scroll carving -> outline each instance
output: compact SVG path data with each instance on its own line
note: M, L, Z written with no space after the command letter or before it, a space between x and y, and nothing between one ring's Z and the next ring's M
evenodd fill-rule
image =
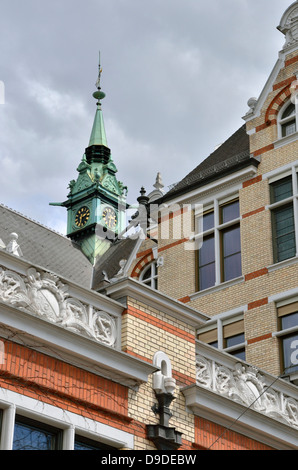
M205 388L261 413L283 422L298 429L298 402L294 399L285 395L272 387L268 387L263 376L259 372L257 368L241 363L236 363L234 370L224 366L202 356L198 355L196 359L197 375L197 385Z
M68 286L62 283L58 277L51 273L44 272L40 272L33 268L28 269L27 276L22 276L15 272L0 267L0 301L21 309L25 309L30 312L39 317L97 341L106 345L114 347L117 337L116 321L111 315L103 311L99 311L91 305L84 305L80 300L70 297L68 291Z

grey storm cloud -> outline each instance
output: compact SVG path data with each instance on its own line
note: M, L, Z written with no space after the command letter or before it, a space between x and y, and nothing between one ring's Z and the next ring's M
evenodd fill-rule
M277 59L284 42L283 36L276 28L285 9L292 3L288 0L214 0L210 2L199 0L51 0L0 0L0 81L5 85L5 104L0 104L0 202L58 231L65 231L65 209L49 206L49 202L58 202L66 199L69 180L76 178L76 170L89 140L95 111L94 93L98 69L98 51L101 50L102 88L106 93L103 110L108 141L118 172L118 178L128 186L128 202L134 203L142 186L151 191L157 172L161 172L165 188L181 179L242 125L248 98L259 95Z

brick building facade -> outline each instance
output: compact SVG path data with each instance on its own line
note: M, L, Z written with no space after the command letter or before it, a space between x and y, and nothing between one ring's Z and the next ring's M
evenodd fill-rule
M68 237L64 237L10 209L0 205L0 449L36 449L167 450L277 450L298 448L298 407L296 347L298 340L298 288L297 283L298 209L297 102L295 98L298 55L298 2L294 2L283 15L279 28L287 39L259 99L249 99L249 110L244 117L245 124L212 154L165 195L158 177L153 193L141 192L138 216L145 212L146 236L97 238L100 222L94 209L102 206L108 232L116 227L115 203L123 210L123 185L117 181L104 134L100 101L104 96L99 87L94 97L99 100L90 141L78 170L78 180L71 182L68 200L61 204L69 209ZM148 210L156 209L147 228Z

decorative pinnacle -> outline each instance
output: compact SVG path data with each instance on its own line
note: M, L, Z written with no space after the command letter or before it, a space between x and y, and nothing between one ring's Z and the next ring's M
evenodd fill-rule
M97 80L95 86L96 86L98 91L97 91L93 93L93 97L98 100L98 104L100 104L100 100L104 98L105 97L105 93L101 91L100 83L101 79L102 69L100 63L100 51L99 53L99 71Z

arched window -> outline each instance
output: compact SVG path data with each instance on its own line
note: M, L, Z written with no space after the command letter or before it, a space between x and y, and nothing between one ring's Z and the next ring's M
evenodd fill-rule
M286 137L293 134L297 131L297 116L296 105L290 101L284 106L282 108L279 114L279 137L281 138Z
M154 289L157 289L158 281L158 266L156 261L154 261L145 267L140 276L140 281L145 284Z

